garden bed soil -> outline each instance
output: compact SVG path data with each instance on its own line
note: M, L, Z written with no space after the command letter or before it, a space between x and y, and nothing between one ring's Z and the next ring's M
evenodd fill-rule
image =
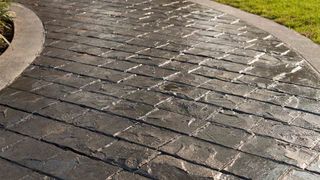
M13 22L9 22L5 25L8 27L0 27L0 34L2 35L10 42L12 41L14 33L14 29ZM1 37L0 40L0 56L9 46Z

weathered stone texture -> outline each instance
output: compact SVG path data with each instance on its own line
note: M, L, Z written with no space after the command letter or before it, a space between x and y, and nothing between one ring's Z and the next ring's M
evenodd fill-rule
M46 40L44 50L16 81L0 92L0 179L206 179L319 179L320 127L320 77L302 57L270 34L249 25L235 17L182 0L129 0L125 1L109 0L17 0L35 11L43 22L46 32Z

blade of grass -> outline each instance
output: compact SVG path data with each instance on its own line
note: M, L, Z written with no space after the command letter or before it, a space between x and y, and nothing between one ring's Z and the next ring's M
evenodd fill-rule
M0 33L0 38L4 40L4 42L8 44L9 46L10 44L10 42L1 34Z

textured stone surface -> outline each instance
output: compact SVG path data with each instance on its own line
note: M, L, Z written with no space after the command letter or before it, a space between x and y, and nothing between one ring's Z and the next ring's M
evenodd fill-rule
M133 101L145 103L150 105L154 106L168 99L170 96L164 94L151 91L139 90L140 91L136 91L124 97L126 99Z
M108 107L112 102L116 101L116 99L112 97L94 93L82 91L78 91L80 92L73 93L65 97L64 99L69 102L73 102L78 104L93 108L100 109Z
M254 179L276 179L280 178L282 174L286 172L289 168L288 166L282 164L276 163L272 161L257 157L241 153L240 153L233 163L229 165L230 166L226 168L226 170L236 174L240 175Z
M10 108L4 106L0 106L1 112L0 119L0 123L2 127L6 127L11 126L30 116L31 116L30 114L20 111Z
M75 118L82 115L83 114L87 111L87 109L79 106L67 103L61 102L59 103L53 104L38 111L39 114L63 121L70 122Z
M146 173L153 178L160 179L212 179L216 178L223 179L232 179L235 177L223 175L217 171L212 170L205 168L186 162L182 160L176 159L169 156L159 156L153 160L147 165L143 166L142 168L145 172L143 173Z
M239 146L248 139L251 135L251 134L246 132L242 130L222 126L213 124L211 124L203 130L199 132L198 132L196 136L202 139L216 143L224 145L229 147L236 148Z
M308 169L315 172L320 172L320 157L319 156L315 158L309 165L310 166L306 168Z
M0 92L0 168L1 179L181 179L319 179L320 127L320 113L319 109L320 85L319 76L300 55L269 34L247 24L236 17L183 0L129 0L125 1L107 0L17 0L35 11L42 20L46 30L46 42L42 53L11 85Z
M108 108L108 112L109 111L116 114L130 118L138 118L142 117L154 109L154 107L150 105L147 105L142 103L134 102L124 100Z
M1 168L0 170L1 178L6 179L44 179L48 178L47 176L41 175L30 170L29 169L17 166L13 163L9 162L5 160L0 159Z
M157 151L141 146L130 143L129 143L122 141L117 141L103 148L96 153L96 156L104 160L105 161L111 162L122 166L123 168L133 170L137 170L141 165L146 163L151 159L155 157L158 153Z
M237 151L212 144L205 142L200 141L196 139L189 137L182 137L168 144L162 148L163 151L168 152L189 160L206 165L207 165L213 168L219 169L223 169L227 164L231 162L233 158L237 155Z
M175 112L183 115L193 117L197 119L206 119L209 117L218 110L218 107L214 106L207 105L203 103L191 101L187 101L187 100L173 98L171 101L167 101L163 103L158 106L161 110L162 109Z
M126 129L134 125L134 124L135 123L128 119L111 115L109 114L96 111L90 111L85 113L85 114L74 119L73 124L85 128L101 132L108 134L113 135Z
M137 174L130 173L125 171L121 172L117 174L110 178L110 179L119 180L125 179L138 180L147 180L148 178L141 176Z
M227 111L223 111L218 114L214 115L213 117L208 120L219 124L227 125L225 126L240 128L249 131L254 127L257 126L262 119L262 118L257 116L246 114L239 113L232 111L225 110Z
M206 124L206 121L187 116L172 112L163 110L158 110L149 114L144 120L149 123L166 128L185 133L189 134L193 132L199 128L200 127Z
M258 137L254 137L251 139L245 144L241 147L241 150L247 152L265 157L266 157L291 164L304 168L313 160L317 153L313 151L305 148L297 148L286 143L276 140L269 138Z
M165 83L155 88L156 91L158 91L170 94L171 95L177 96L182 98L194 100L199 98L207 92L207 90L194 87L189 85L172 82L165 82Z
M140 125L140 124L131 128L120 133L118 136L128 140L134 142L150 146L151 147L157 148L162 145L168 142L172 139L178 136L178 134L176 134L167 130L163 129L162 129L148 125Z
M117 84L106 82L99 82L101 81L94 83L83 88L85 89L85 90L94 92L99 93L116 97L120 97L119 98L136 91L138 89L131 86L126 86L121 84Z
M319 135L316 131L309 130L294 126L290 126L282 124L283 123L268 120L264 120L259 122L259 125L258 125L252 129L253 132L259 134L275 138L292 143L293 144L304 146L309 148L314 147L319 140Z
M282 178L284 180L295 180L302 179L309 180L318 179L318 176L316 174L300 171L301 170L292 169L287 175Z

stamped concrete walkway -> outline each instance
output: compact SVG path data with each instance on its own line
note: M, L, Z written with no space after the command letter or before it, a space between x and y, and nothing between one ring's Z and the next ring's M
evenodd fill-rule
M44 52L13 84L0 92L0 179L187 179L320 179L320 77L305 60L274 37L239 20L235 17L182 0L19 0L25 5L34 10L42 20L47 32Z

